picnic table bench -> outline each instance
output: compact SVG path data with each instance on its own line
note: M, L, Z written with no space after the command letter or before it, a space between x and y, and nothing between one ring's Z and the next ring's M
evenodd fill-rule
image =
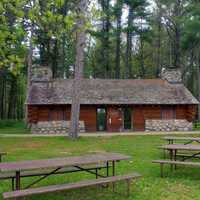
M200 143L200 137L182 137L170 136L167 136L163 137L163 139L168 141L169 144L173 144L175 140L176 141L188 141L183 144L187 145L185 144L192 144L190 143L195 142Z
M0 171L3 173L13 173L12 176L13 188L17 191L13 192L4 193L3 195L5 199L10 198L14 198L18 196L27 196L24 194L34 194L42 192L60 191L66 189L70 189L82 187L82 183L85 186L89 186L103 184L106 179L109 182L113 182L121 180L129 180L139 176L134 175L124 176L119 177L115 176L115 166L116 162L129 159L131 157L116 153L105 153L103 154L96 154L80 156L63 158L59 158L39 160L26 161L14 162L0 163ZM58 174L58 173L62 174L67 167L72 167L74 172L78 171L82 171L87 172L96 176L96 179L100 177L102 180L100 179L89 182L83 182L75 184L59 185L51 186L43 188L30 189L30 187L34 185L44 179L52 175ZM21 178L30 176L42 176L24 188L22 190L21 183ZM101 164L105 164L104 168L106 169L106 175L100 174L98 171L98 169L102 168ZM35 170L42 170L40 169L50 170L43 173L44 172L39 173L33 171ZM94 165L94 168L88 168L87 165ZM110 167L112 170L112 174L110 178L110 175ZM15 182L15 189L14 186L14 180ZM31 172L27 172L28 169Z
M161 176L162 178L163 176L163 166L169 164L171 165L171 169L172 171L175 166L175 170L177 165L193 166L200 167L200 162L192 162L187 161L186 163L186 160L196 158L200 158L199 156L200 154L200 145L184 144L167 144L169 145L164 145L159 148L170 151L170 160L155 160L151 161L154 163L158 163L160 164ZM177 152L180 151L184 151L182 150L190 151L188 152L193 152L192 155L187 155L186 157L183 153L182 157L182 160L180 161L177 160ZM179 155L180 157L180 154Z
M167 164L174 165L180 165L189 166L200 167L200 162L188 162L182 161L166 160L154 160L151 162L160 164L160 173L162 178L164 176L164 172L163 171L164 165L169 165ZM170 169L173 170L173 168Z
M122 181L124 180L127 181L127 196L129 196L130 192L130 183L132 179L136 179L141 177L141 175L137 173L131 173L133 174L115 176L104 178L100 178L98 179L81 181L76 183L65 184L59 185L47 186L36 188L21 190L11 192L7 192L3 193L3 198L6 199L17 198L30 196L38 194L42 194L47 193L57 192L69 190L74 189L78 189L86 187L95 186ZM113 186L113 191L114 189L114 184Z

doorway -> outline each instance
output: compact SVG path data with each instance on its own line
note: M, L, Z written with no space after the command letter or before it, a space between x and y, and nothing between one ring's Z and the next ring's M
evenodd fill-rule
M123 109L117 106L111 106L107 108L107 131L110 132L121 132L123 129Z
M125 107L123 110L123 115L124 117L123 118L124 130L131 130L132 128L132 109L128 107Z
M97 130L100 131L106 131L106 109L104 108L97 108Z

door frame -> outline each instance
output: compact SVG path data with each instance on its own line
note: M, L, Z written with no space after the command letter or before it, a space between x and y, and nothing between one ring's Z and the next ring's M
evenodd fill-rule
M123 113L123 130L129 130L127 131L131 130L132 132L133 128L133 108L129 106L127 107L122 107ZM131 128L129 129L125 129L124 125L125 123L124 122L125 108L131 109L131 122L130 120L131 124Z
M123 113L122 113L123 111L121 106L112 105L112 106L107 107L107 131L110 132L122 132L123 130ZM112 118L112 114L114 117L113 113L113 109L116 112L120 113L118 120L121 122L118 124L117 122L117 125L121 125L120 126L118 130L117 128L115 131L116 125L115 127L116 123L116 120L113 121L115 122L114 124L112 120L111 125L110 124L109 119Z
M107 108L104 106L97 106L96 109L96 122L97 120L96 125L97 127L96 128L97 132L106 132L107 130ZM98 116L98 109L104 109L105 111L105 130L101 131L99 129Z

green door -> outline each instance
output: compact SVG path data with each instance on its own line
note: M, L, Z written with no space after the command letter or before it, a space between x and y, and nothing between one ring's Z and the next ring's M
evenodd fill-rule
M106 109L104 108L98 108L97 111L97 130L100 131L106 131Z
M131 130L132 128L132 109L127 107L125 108L124 109L124 130Z

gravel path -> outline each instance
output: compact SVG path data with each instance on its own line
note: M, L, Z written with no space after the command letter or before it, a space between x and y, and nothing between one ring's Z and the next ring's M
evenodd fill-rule
M98 133L81 133L80 136L83 137L105 137L122 136L131 136L154 135L200 135L200 131L192 131L188 132L129 132L111 133L104 132ZM65 134L55 135L42 135L24 134L0 134L0 137L61 137L66 136Z

